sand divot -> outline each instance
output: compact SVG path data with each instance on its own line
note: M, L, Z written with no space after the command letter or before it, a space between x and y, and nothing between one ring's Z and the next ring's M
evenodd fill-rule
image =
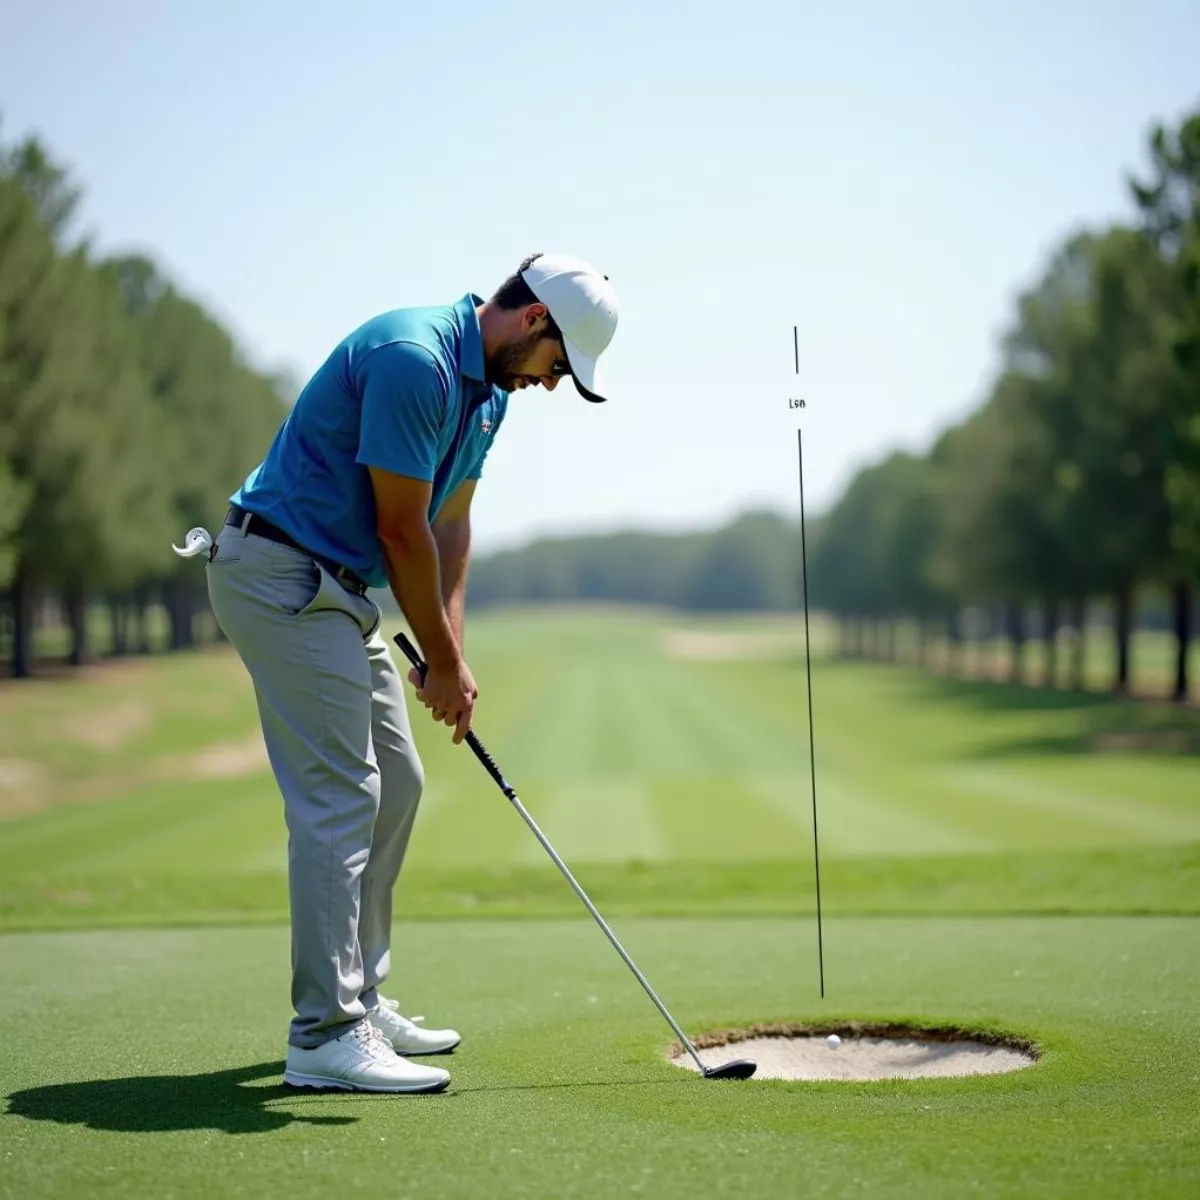
M715 1066L734 1058L752 1058L759 1064L754 1078L819 1081L944 1077L1006 1073L1035 1065L1038 1057L1033 1047L1017 1039L971 1034L958 1030L855 1025L816 1028L807 1026L761 1026L753 1029L706 1035L694 1042L705 1066ZM697 1072L697 1066L681 1046L674 1045L666 1056L674 1065ZM828 1047L826 1037L835 1032L842 1040L837 1048Z

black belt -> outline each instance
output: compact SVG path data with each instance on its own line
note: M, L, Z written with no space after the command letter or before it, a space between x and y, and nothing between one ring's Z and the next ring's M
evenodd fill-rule
M256 514L252 514L239 506L233 504L229 509L224 525L240 527L244 531L290 547L297 550L323 565L340 585L357 595L365 595L369 585L353 571L309 550L300 544L283 530Z

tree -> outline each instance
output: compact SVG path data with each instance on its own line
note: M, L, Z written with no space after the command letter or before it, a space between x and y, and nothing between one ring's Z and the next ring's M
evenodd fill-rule
M54 243L61 244L82 196L82 189L74 183L67 168L55 162L38 139L28 138L22 143L7 149L0 145L0 176L17 181L32 205L36 216Z
M1149 182L1129 181L1141 212L1143 227L1174 274L1179 290L1179 306L1170 335L1174 370L1170 386L1170 418L1165 432L1168 440L1165 488L1170 515L1175 574L1172 590L1177 654L1173 696L1181 702L1189 696L1188 653L1191 640L1194 588L1200 577L1200 111L1185 117L1175 131L1158 124L1150 137L1151 175Z
M1097 245L1088 320L1077 332L1067 372L1082 413L1079 459L1085 484L1075 498L1085 508L1090 525L1089 556L1098 586L1113 596L1118 669L1113 686L1119 692L1128 691L1133 597L1138 584L1166 578L1176 570L1171 544L1171 515L1167 493L1168 453L1172 403L1171 327L1178 309L1178 288L1152 242L1138 231L1115 228Z
M685 608L717 611L793 611L798 605L800 572L798 531L775 513L750 513L742 516L714 534L709 540L684 585L680 601Z
M949 668L953 673L962 669L956 661L962 642L961 615L963 607L1004 596L1007 586L1004 557L1008 547L995 541L991 510L992 478L998 459L993 442L1003 431L995 410L986 406L941 435L931 452L931 493L938 515L936 534L929 556L928 576L935 593L943 598L942 613L949 644Z
M129 644L124 615L132 592L147 600L156 586L166 594L177 647L190 643L192 611L202 602L203 578L169 553L169 541L191 525L211 523L223 510L225 500L262 454L283 418L286 374L259 374L242 358L227 333L199 307L179 295L145 257L96 263L85 246L67 248L64 240L81 192L34 138L12 149L0 148L0 583L8 583L15 629L13 671L19 676L33 670L32 617L40 594L60 591L73 631L72 662L89 658L87 613L94 598L106 595L113 613L114 643Z
M876 622L892 610L886 542L887 509L889 481L886 463L877 463L860 470L832 509L825 515L822 535L814 544L810 573L812 604L841 618L843 654L875 653Z
M54 553L56 508L64 488L69 487L88 451L86 422L80 420L76 400L84 384L88 364L77 357L77 340L82 322L82 276L78 260L60 260L30 198L18 180L0 177L0 289L4 316L0 356L0 429L4 429L6 476L21 505L19 519L9 520L6 557L10 562L14 633L13 674L28 674L32 664L33 605L40 574L40 558Z
M1081 622L1084 596L1101 591L1113 596L1118 666L1114 688L1128 690L1133 597L1138 584L1161 579L1169 569L1169 517L1164 496L1166 423L1169 401L1168 319L1176 303L1175 289L1151 242L1135 230L1113 228L1102 235L1076 234L1055 255L1040 283L1020 299L1018 321L1005 342L1007 373L999 381L991 404L997 417L994 447L970 466L968 477L989 482L977 495L989 496L994 521L966 530L961 549L990 554L992 571L1010 579L1014 595L1044 596L1047 626L1054 628L1059 599L1071 595Z
M193 526L210 524L224 516L224 502L263 455L284 416L284 405L272 378L256 373L242 361L231 337L200 306L179 294L147 258L131 255L106 262L134 333L140 366L148 382L158 436L155 453L168 486L161 510L175 537ZM172 648L182 648L192 644L192 617L205 601L203 580L190 561L178 559L166 552L168 535L161 539L155 568L149 573L162 587L172 628Z
M1102 239L1084 231L1069 237L1052 257L1039 283L1018 298L1016 322L1004 338L1005 374L997 385L996 400L1010 412L1011 454L1008 506L1016 508L1030 541L1026 565L1033 595L1041 600L1047 650L1046 683L1056 682L1056 638L1064 607L1077 635L1072 684L1082 688L1086 601L1090 594L1106 585L1097 568L1095 502L1090 487L1096 465L1086 460L1089 442L1085 434L1095 414L1096 395L1079 370L1087 361L1086 347L1094 322L1093 299L1096 261Z
M87 613L92 600L101 593L108 594L114 615L118 605L111 600L153 571L172 535L169 510L171 475L161 453L171 438L163 413L154 405L141 365L135 331L126 318L113 272L105 268L88 269L91 303L87 323L87 355L92 366L81 402L91 417L92 442L86 461L88 471L63 498L60 516L86 544L73 539L65 543L57 574L65 589L68 615L73 631L72 663L80 663L89 657ZM69 503L79 507L69 513Z
M30 202L19 186L0 177L0 585L10 585L18 562L14 537L31 501L31 488L16 460L19 451L18 422L28 415L21 412L22 395L30 365L21 350L21 328L25 298L40 285L53 259L53 252Z

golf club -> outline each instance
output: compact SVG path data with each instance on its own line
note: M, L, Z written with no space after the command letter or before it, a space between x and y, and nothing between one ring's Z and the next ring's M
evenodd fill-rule
M606 935L612 944L681 1041L705 1078L728 1079L747 1079L753 1075L757 1067L756 1061L749 1059L734 1060L714 1067L705 1066L692 1043L672 1016L591 901L518 798L516 791L506 781L495 762L474 732L469 730L464 738L479 760L537 838ZM394 639L423 680L426 672L426 665L409 639L402 631Z

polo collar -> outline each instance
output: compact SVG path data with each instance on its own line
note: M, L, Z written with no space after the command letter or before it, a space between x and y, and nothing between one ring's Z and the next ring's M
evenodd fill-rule
M454 306L461 320L462 336L460 350L460 368L462 375L481 382L485 382L485 367L482 335L475 306L484 304L483 298L472 293L468 293Z

